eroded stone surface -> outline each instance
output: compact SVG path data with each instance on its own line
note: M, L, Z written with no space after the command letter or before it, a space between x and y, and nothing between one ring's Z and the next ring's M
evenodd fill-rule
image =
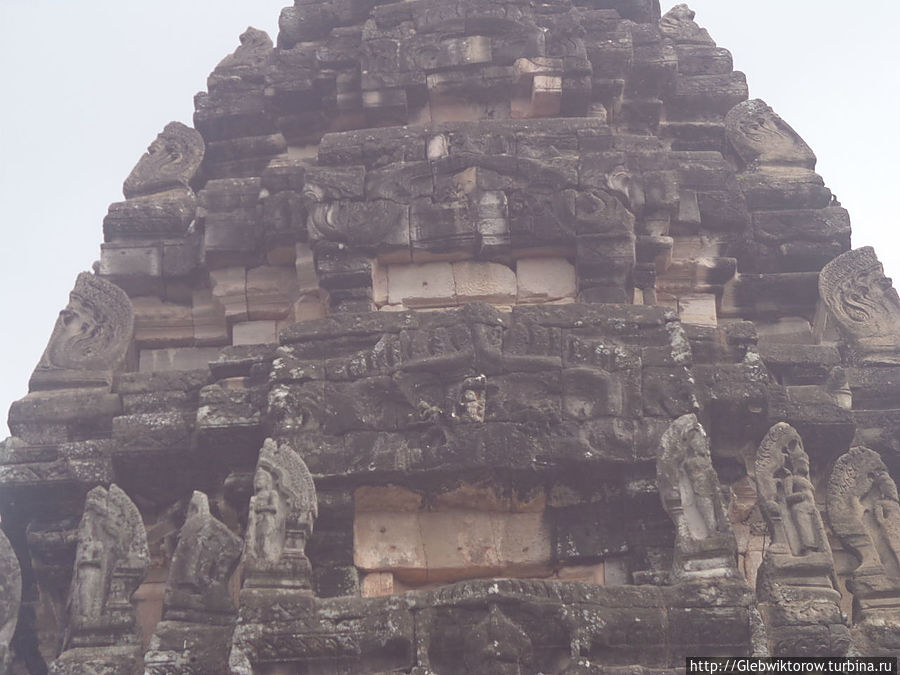
M721 487L711 461L708 436L693 413L679 418L670 425L661 439L661 453L657 463L657 479L663 504L676 526L676 555L674 573L683 578L700 577L736 576L735 559L735 540L726 512Z
M124 673L135 672L135 665L141 662L141 654L131 597L146 573L149 560L146 533L137 507L115 483L108 488L96 487L88 493L79 529L61 656L51 666L50 673L92 672L112 668Z
M388 3L317 0L284 8L277 41L250 27L195 99L194 126L168 124L125 182L125 201L110 205L96 275L81 275L25 396L9 410L13 438L0 445L0 516L21 564L24 601L11 651L14 672L118 673L595 673L618 669L659 672L682 668L686 655L897 653L894 522L900 451L897 298L870 249L850 251L850 219L814 170L815 156L799 135L761 100L747 101L747 81L684 4L661 16L654 0L604 2L436 0ZM123 550L146 529L146 556ZM242 539L240 573L231 574ZM827 483L830 519L822 518Z
M16 555L4 533L0 532L0 591L2 591L2 610L0 610L0 670L5 671L9 666L11 658L10 643L14 635L18 619L22 587L21 573Z

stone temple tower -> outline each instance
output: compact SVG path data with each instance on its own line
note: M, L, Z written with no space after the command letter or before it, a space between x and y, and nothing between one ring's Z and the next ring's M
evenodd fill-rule
M661 17L658 0L300 0L282 11L277 41L250 27L196 97L193 125L167 124L124 182L124 200L109 206L99 265L78 277L24 396L9 410L10 437L0 450L0 590L0 668L13 673L282 674L575 674L675 672L688 656L897 654L900 636L900 300L871 248L851 250L849 217L815 172L816 155L763 100L748 100L746 80L683 4Z

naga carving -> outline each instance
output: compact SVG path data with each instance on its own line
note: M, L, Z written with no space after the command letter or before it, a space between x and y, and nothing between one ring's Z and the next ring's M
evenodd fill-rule
M810 169L815 168L816 158L812 150L794 130L761 99L753 99L739 104L730 110L725 119L725 129L728 140L731 146L746 166L789 166Z
M147 151L140 159L124 183L123 190L126 198L130 199L180 188L189 190L200 169L205 151L204 141L199 132L179 122L170 122L150 145Z
M871 363L900 364L900 298L893 286L890 278L886 277L873 248L863 247L842 254L827 264L819 274L819 293L843 338L850 344L857 360L864 364Z
M657 461L657 479L663 505L676 525L675 577L703 577L736 576L736 542L725 508L721 487L711 461L708 436L693 413L680 417L669 425L661 440L661 453Z
M251 499L244 549L244 587L309 588L310 565L304 550L318 512L315 485L307 466L296 452L285 444L277 444L273 439L266 439L260 454L254 478L254 494Z
M30 381L31 390L85 386L109 385L112 375L123 363L131 343L134 322L132 304L126 293L117 286L85 271L79 275L66 308L61 311L48 344Z

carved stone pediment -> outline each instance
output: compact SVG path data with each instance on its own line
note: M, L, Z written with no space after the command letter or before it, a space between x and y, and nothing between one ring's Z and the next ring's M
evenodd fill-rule
M531 640L525 631L505 615L497 605L493 605L486 617L475 625L464 641L466 652L464 656L465 662L472 672L494 673L498 675L519 675L529 671L533 656L533 648Z

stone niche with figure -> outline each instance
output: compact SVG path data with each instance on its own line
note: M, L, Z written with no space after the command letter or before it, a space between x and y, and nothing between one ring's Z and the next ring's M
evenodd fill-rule
M851 250L849 217L827 188L803 135L763 101L748 99L746 79L684 4L662 14L656 0L412 0L408 2L300 0L282 10L277 37L249 27L196 96L193 124L163 123L106 214L98 265L78 277L23 398L9 410L11 437L0 444L0 520L10 547L0 547L0 656L13 672L191 674L545 673L670 672L689 655L842 654L897 650L897 479L900 475L900 360L897 350L898 298L871 248Z

